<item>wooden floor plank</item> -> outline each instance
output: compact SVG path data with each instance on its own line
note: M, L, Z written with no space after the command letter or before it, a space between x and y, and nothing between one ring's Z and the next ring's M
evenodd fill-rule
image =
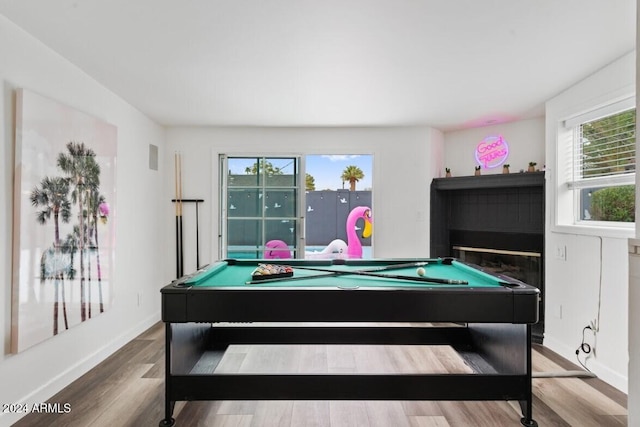
M387 427L391 426L398 427L410 427L409 420L404 411L401 402L395 401L368 401L365 403L370 425L372 427Z
M361 401L329 401L330 413L330 427L369 427L370 425L365 402Z
M439 406L437 401L402 401L404 412L407 416L428 416L426 417L442 416L443 414L440 406Z
M562 370L573 371L578 371L584 369L575 363L561 357L551 350L541 345L534 345L533 350L533 357L535 362L537 357L542 357L558 365ZM582 380L589 382L589 386L599 391L611 399L617 402L620 402L622 406L627 407L627 395L621 391L608 384L603 381L590 381L590 378L586 378Z
M265 426L272 427L288 427L292 426L293 401L259 401L256 407L255 413L252 419L251 427L258 427Z
M330 427L330 406L328 401L293 401L293 407L290 426L311 427Z
M521 416L519 412L514 411L506 402L457 402L444 401L437 402L440 407L443 414L451 426L460 427L484 427L507 426L515 426L519 425Z
M627 409L593 387L580 387L595 379L591 378L587 381L577 378L549 378L542 381L535 379L533 385L535 394L564 419L573 425L592 426L603 425L596 419L602 416L627 416ZM540 372L561 372L561 367L553 361L534 354L533 367ZM583 389L579 395L574 395L576 389Z
M445 416L410 416L409 420L411 427L451 427L447 420Z

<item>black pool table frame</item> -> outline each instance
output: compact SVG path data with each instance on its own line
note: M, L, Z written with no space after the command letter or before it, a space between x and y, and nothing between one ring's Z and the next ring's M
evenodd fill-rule
M514 400L519 402L523 416L520 422L526 426L538 426L532 417L531 325L538 321L539 291L534 287L504 276L497 276L504 285L495 288L453 287L448 286L368 288L351 289L286 287L286 282L279 288L223 287L184 287L179 280L162 288L162 318L166 326L165 418L159 422L161 427L174 425L173 410L176 401L223 400ZM467 374L221 374L213 372L228 346L233 344L376 344L399 345L451 345L475 372ZM376 263L383 265L408 261L404 260L352 260L347 262L369 268ZM394 322L399 326L366 326L360 322ZM310 266L313 262L292 260L286 264ZM305 323L300 326L278 326L279 322ZM438 323L421 326L405 325L409 323ZM271 324L259 325L252 322L267 322ZM246 262L239 260L228 260L223 262ZM326 262L314 263L326 267Z

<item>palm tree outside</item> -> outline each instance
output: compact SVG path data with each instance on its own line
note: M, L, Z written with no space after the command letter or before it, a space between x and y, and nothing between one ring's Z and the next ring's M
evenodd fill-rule
M308 173L306 173L305 178L305 186L307 191L315 191L315 179L313 176Z
M245 173L248 174L255 175L259 173L269 175L279 175L283 174L281 168L275 166L270 162L263 158L256 161L251 167L245 167Z
M359 167L352 165L346 167L341 176L342 182L349 182L350 186L350 191L356 191L356 182L357 182L364 178L364 173Z

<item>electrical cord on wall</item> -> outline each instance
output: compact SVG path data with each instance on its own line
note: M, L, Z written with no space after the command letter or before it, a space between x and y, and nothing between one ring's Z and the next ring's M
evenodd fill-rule
M589 372L591 372L586 365L586 359L588 358L592 351L591 345L585 341L585 333L587 329L594 331L591 326L584 326L582 333L582 341L580 345L575 352L578 363L586 370ZM581 352L585 354L585 364L580 359L580 354Z
M602 296L603 274L603 240L602 236L599 236L600 244L600 259L599 280L598 303L597 309L596 324L591 326L595 335L598 331L599 333L600 321L601 308Z
M591 330L595 338L600 326L600 320L602 297L603 275L603 238L599 235L599 266L598 289L597 311L595 321L592 320L589 325L584 327L582 333L582 340L580 346L575 350L577 361L582 367L589 372L591 372L586 365L586 361L593 353L595 356L595 347L586 342L585 337L586 330ZM585 354L584 363L580 359L580 353Z
M603 240L601 236L599 236L599 272L598 293L597 310L595 323L591 321L590 325L585 326L582 331L582 341L576 352L576 358L578 362L583 368L589 372L591 372L586 365L586 361L591 355L592 351L596 351L590 344L586 342L585 337L586 330L591 330L594 335L599 331L601 309L603 276ZM584 355L584 364L580 359L580 355L581 351Z
M586 366L586 360L591 356L595 355L596 347L595 343L591 345L585 341L585 334L587 330L591 330L594 336L594 340L598 338L596 336L599 331L601 314L603 282L603 236L596 236L599 240L599 263L598 286L597 310L595 319L591 320L588 325L583 328L582 335L582 339L581 343L575 351L576 357L578 362L586 371L595 376ZM580 357L580 353L584 353L584 364ZM570 233L558 233L576 236L576 234Z

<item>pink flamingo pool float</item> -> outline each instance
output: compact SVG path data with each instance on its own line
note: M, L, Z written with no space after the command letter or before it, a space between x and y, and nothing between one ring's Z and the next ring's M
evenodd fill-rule
M361 240L357 233L357 221L363 219L364 223L361 234L361 238L368 238L372 235L373 220L371 212L371 208L364 206L358 206L349 213L346 223L347 243L340 239L336 239L331 242L322 251L316 252L305 252L305 259L312 259L362 258L363 251ZM286 243L281 240L271 240L265 244L264 259L291 259L292 255L291 251Z
M356 232L356 224L359 219L364 219L364 224L361 235L362 238L368 238L372 235L373 220L370 208L365 206L358 206L351 211L347 218L346 224L347 242L347 258L362 258L362 253L363 253L361 241Z
M291 251L285 241L279 240L270 240L265 244L264 259L291 259L292 255Z
M342 259L347 257L347 253L348 247L344 240L340 239L335 239L328 244L322 251L316 251L312 252L308 251L305 252L305 259Z

